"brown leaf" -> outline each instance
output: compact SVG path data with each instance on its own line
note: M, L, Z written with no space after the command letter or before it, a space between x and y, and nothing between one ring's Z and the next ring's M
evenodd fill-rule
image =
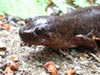
M10 67L6 67L4 71L3 72L4 75L14 75L14 73L11 69Z
M57 75L57 69L55 63L51 61L50 61L46 63L45 66L45 67L47 70L49 72L53 75Z
M17 70L18 68L18 64L15 62L11 62L9 66L12 70Z
M4 28L9 31L10 31L10 27L11 28L9 24L4 24Z
M74 68L72 68L67 71L67 75L75 75L76 73L76 69Z

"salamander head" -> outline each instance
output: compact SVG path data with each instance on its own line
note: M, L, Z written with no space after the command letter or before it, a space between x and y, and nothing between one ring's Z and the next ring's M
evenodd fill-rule
M19 33L21 40L26 43L32 45L46 45L44 46L52 45L56 43L56 39L58 38L58 34L56 33L58 33L56 27L55 26L55 22L61 21L58 19L57 21L56 17L52 16L41 16L37 17L28 19L25 20L26 25L24 25L24 26L20 28ZM59 24L58 22L57 24Z

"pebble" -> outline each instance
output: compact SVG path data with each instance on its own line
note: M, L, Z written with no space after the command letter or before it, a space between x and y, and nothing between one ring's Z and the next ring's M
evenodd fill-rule
M3 71L1 68L0 70L0 75L5 75L2 73Z
M70 53L72 54L70 55L76 55L77 53L75 49L72 49Z
M44 71L39 74L41 75L47 75L46 72L45 73Z
M0 58L0 63L4 62L3 61L1 55Z
M59 69L61 67L58 65L56 65L56 68Z
M5 52L4 51L0 51L0 56L4 56L5 54Z
M77 70L81 70L82 69L80 65L76 65L75 67Z

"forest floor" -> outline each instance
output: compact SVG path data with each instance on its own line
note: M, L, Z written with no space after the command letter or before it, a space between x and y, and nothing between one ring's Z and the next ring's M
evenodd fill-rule
M47 70L47 67L46 69L45 64L51 61L54 62L55 65L57 69L57 74L54 74L55 75L75 75L73 74L66 74L70 69L74 68L76 73L74 74L77 75L100 75L100 53L99 49L98 51L94 53L89 50L84 50L80 51L80 47L77 51L77 49L72 49L64 51L60 50L57 51L46 49L45 50L43 46L34 46L34 45L30 47L28 46L20 46L21 41L18 32L21 25L16 25L18 26L11 25L10 28L10 30L5 29L1 29L0 32L0 75L51 75ZM7 68L13 61L15 65L11 68L15 68L14 69L10 69L6 71ZM52 75L54 75L53 74L51 71ZM5 23L2 21L1 21L1 22ZM23 21L19 22L20 23Z

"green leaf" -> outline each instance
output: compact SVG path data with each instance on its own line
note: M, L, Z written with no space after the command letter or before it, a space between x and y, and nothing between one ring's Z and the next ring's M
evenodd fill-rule
M74 4L80 7L86 7L91 5L89 3L88 0L74 0Z
M73 9L75 8L70 5L66 3L68 2L65 0L51 0L55 3L53 4L57 4L55 5L58 6L60 10L64 13L66 13L72 10Z
M47 0L0 0L0 13L5 12L12 15L21 17L22 18L33 17L38 15L42 15L46 14L44 10L45 9Z
M100 0L96 0L96 2L94 3L100 4Z

